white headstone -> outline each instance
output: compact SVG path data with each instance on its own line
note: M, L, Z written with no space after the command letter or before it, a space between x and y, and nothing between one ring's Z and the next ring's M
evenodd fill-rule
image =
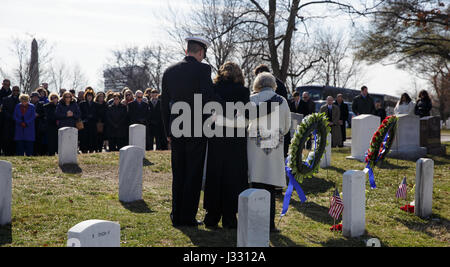
M291 112L291 121L290 134L291 138L292 138L296 130L298 125L300 125L303 119L303 114L302 114Z
M432 215L432 209L433 187L434 166L434 162L432 159L422 158L416 162L416 174L415 197L415 214L422 218L426 218Z
M78 129L71 127L63 127L58 130L58 151L59 165L62 166L68 164L77 164L78 144Z
M134 124L129 126L129 145L131 145L141 147L145 152L146 146L146 128L144 125L140 124Z
M100 220L88 220L80 223L71 228L68 232L68 237L67 246L70 247L120 247L120 225L117 223L108 221Z
M426 155L427 151L426 147L420 147L420 118L415 115L402 114L398 115L398 122L396 135L390 151L389 156L392 157L408 160L416 160Z
M247 189L239 195L238 214L237 247L268 247L270 239L270 194L267 190L257 189Z
M346 171L343 175L343 201L344 205L343 216L343 235L347 237L357 237L363 235L365 231L365 186L366 176L363 171L350 170L352 171Z
M327 145L325 149L324 154L320 162L320 167L323 168L330 167L331 165L331 134L328 134L327 139Z
M5 225L11 223L11 214L12 192L12 164L7 161L0 160L0 225Z
M446 129L450 129L450 118L448 118L446 122Z
M351 127L351 156L347 157L347 159L354 159L358 160L362 162L365 160L365 154L369 148L371 139L378 128L380 124L380 117L366 114L353 117Z
M137 201L142 199L143 173L143 161L145 153L143 149L139 147L135 146L127 146L120 149L119 159L120 157L119 174L119 200L125 202L132 202Z

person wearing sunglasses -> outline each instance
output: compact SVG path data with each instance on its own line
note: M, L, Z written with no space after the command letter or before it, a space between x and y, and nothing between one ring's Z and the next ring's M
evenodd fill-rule
M147 127L148 123L148 104L143 100L144 96L143 92L141 90L137 90L135 94L135 99L133 102L129 103L127 107L128 109L129 125L138 124L139 124L143 125Z

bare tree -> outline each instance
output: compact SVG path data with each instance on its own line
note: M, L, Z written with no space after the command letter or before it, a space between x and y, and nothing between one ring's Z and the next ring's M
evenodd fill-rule
M85 75L78 64L73 64L75 65L69 66L63 62L56 63L52 63L49 71L50 75L49 84L57 91L62 88L80 90L87 86L89 82Z
M30 58L31 52L31 45L32 35L31 38L22 38L16 37L12 39L12 45L11 50L12 54L17 58L17 62L12 71L14 77L17 81L18 84L25 93L29 93L36 88L31 88ZM45 39L37 39L38 48L39 52L39 76L41 80L47 80L49 77L49 70L48 66L52 59L52 55L53 45L49 44Z

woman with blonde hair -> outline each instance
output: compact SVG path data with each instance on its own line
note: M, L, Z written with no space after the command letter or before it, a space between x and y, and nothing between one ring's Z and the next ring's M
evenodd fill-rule
M15 129L15 136L14 140L16 141L16 155L19 156L32 156L35 139L35 118L36 114L34 105L30 103L30 97L26 94L21 94L19 98L20 103L16 105L14 113L14 118L16 126Z
M216 227L221 218L223 228L237 228L237 220L236 215L238 207L238 197L241 192L248 188L246 136L238 137L238 133L236 129L229 131L225 127L221 128L224 137L213 137L208 139L208 148L206 178L204 198L204 207L207 212L204 221L206 227ZM244 86L244 78L242 71L238 65L232 62L227 62L221 66L214 80L213 90L216 95L221 98L223 112L227 115L226 102L236 103L241 101L244 105L249 102L250 90ZM233 136L226 136L227 132L233 132ZM213 125L213 127L223 127L218 125Z
M76 100L70 91L65 91L62 96L62 97L58 103L55 112L55 116L58 124L58 128L69 127L76 127L76 124L80 117L81 116L78 104L77 104Z
M251 119L248 129L247 147L249 178L252 188L266 189L270 194L270 228L272 232L277 232L274 221L275 215L275 188L286 187L286 180L284 156L284 137L289 131L291 123L290 110L287 102L285 98L275 93L277 87L275 78L271 73L263 72L258 75L255 79L253 87L253 93L250 97L250 101L257 106L266 103L271 112L263 113L263 111L259 112L256 119Z

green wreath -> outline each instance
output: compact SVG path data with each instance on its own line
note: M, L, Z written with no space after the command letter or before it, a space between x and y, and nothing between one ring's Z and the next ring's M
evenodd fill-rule
M327 144L327 137L331 130L331 128L327 125L329 124L327 116L325 113L314 113L304 118L301 124L298 125L294 135L291 140L291 143L289 147L289 157L287 166L291 169L294 176L299 183L302 183L304 177L311 178L313 174L318 172L321 160ZM314 152L314 157L309 159L303 160L303 150L307 141L311 140L311 136L315 131L318 139L317 144L318 144L317 148Z
M396 134L398 118L394 115L385 118L373 136L364 162L369 163L371 168L374 168L376 164L382 162L390 150Z

